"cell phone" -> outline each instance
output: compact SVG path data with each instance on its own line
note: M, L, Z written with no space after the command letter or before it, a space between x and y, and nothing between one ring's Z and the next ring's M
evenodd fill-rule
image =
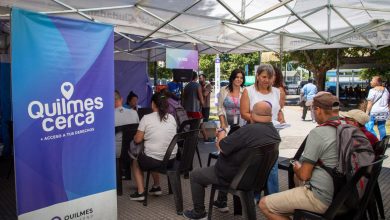
M295 161L297 161L292 159L288 162L290 162L290 164L295 165Z

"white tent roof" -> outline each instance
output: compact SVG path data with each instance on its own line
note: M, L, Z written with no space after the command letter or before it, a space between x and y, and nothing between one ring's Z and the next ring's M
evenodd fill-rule
M185 49L197 49L202 53L239 53L257 51L287 51L307 49L352 47L363 47L378 49L390 45L390 0L384 0L138 0L30 0L1 0L0 7L9 8L15 6L35 11L62 16L87 19L115 25L116 41L129 41L116 47L118 53L125 51L135 57L157 57L168 47L177 47ZM153 54L148 53L152 47Z

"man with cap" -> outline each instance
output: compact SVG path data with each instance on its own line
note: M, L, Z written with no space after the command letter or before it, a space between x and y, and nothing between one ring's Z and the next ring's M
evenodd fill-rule
M343 117L344 117L347 122L347 123L352 124L359 128L365 135L368 139L373 147L375 146L376 142L378 142L379 141L377 137L366 129L365 124L370 121L370 116L365 112L359 109L353 109L347 112L340 112L340 116Z
M263 197L260 202L259 206L264 215L269 219L289 219L289 216L293 214L295 209L300 209L323 214L332 202L333 194L333 179L324 169L315 165L319 159L328 167L333 168L337 165L338 159L335 128L331 126L318 126L309 132L303 153L299 161L292 162L294 172L297 178L305 183L297 187L289 190ZM319 125L330 120L335 120L339 119L339 102L338 98L327 92L320 92L313 98L313 109L316 121Z
M247 124L228 136L226 136L226 132L224 128L218 129L216 146L220 153L215 166L197 169L190 173L190 179L192 198L194 206L194 210L187 210L182 214L189 219L206 219L207 215L205 209L204 201L205 197L205 186L212 184L216 184L225 186L229 186L234 177L238 171L241 165L245 161L247 154L247 149L262 146L267 144L280 143L281 140L279 135L272 123L272 108L270 103L266 101L260 101L254 105L253 110L251 113L251 124ZM226 193L219 192L219 196L223 196L226 200Z

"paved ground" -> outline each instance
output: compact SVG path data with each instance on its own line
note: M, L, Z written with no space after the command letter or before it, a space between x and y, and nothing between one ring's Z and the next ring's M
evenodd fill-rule
M123 181L124 185L124 195L118 197L118 219L185 219L181 216L176 215L173 195L168 195L168 190L165 176L161 178L162 182L163 195L158 197L150 196L148 207L144 207L141 203L130 201L128 195L135 190L134 181ZM310 130L317 126L309 120L310 114L308 114L307 121L300 121L301 112L301 108L296 106L287 106L285 109L285 115L287 122L291 124L291 127L285 129L280 132L282 138L282 142L280 146L280 157L291 157L295 152L304 138ZM16 219L15 197L13 175L10 179L6 179L8 169L8 165L5 161L0 161L0 220L9 220ZM390 160L386 160L379 180L382 191L386 215L386 218L390 219L390 192L389 188L390 172ZM189 179L182 179L182 185L184 197L184 208L191 208L191 199ZM207 162L208 153L215 150L214 144L199 143L199 147L203 165ZM214 211L213 214L213 219L245 219L240 216L233 216L232 212L224 214ZM279 171L280 191L287 190L287 176L285 171ZM209 187L206 191L206 208L208 204L209 194ZM229 195L228 205L232 211L232 200ZM258 219L265 219L263 215L257 210ZM194 162L194 168L200 167L195 157Z

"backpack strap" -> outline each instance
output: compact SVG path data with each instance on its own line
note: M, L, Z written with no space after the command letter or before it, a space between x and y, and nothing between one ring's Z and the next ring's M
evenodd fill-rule
M299 160L299 159L301 156L304 150L306 143L308 135L307 135L304 140L301 144L293 158L295 160Z

